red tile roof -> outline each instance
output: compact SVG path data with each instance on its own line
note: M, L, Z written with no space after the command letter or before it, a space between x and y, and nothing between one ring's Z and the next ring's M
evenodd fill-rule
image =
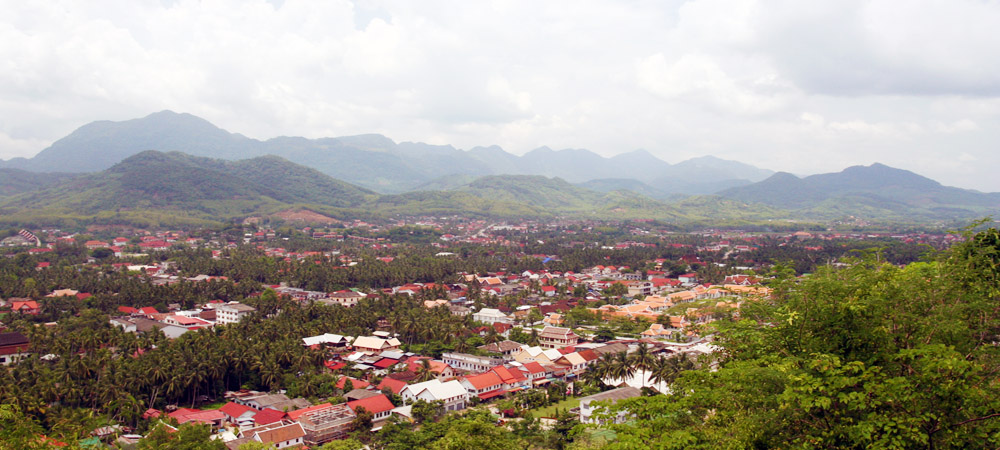
M283 419L287 414L284 412L271 408L265 408L256 414L253 419L255 424L259 426L277 422Z
M376 414L387 411L392 410L394 406L386 395L380 393L380 395L358 400L347 402L348 407L354 412L358 407L362 407L373 414Z
M495 372L487 372L482 374L468 377L465 377L467 381L474 386L477 390L497 386L503 384L501 379Z
M395 394L399 394L402 389L408 385L405 382L391 378L387 377L382 380L382 382L377 386L381 390L387 387Z
M336 386L337 388L343 390L347 380L350 379L354 389L362 389L371 385L368 382L349 377L342 377L337 381Z
M514 369L509 369L502 366L498 366L491 369L492 372L496 373L505 384L517 383L522 382L526 380L526 378L520 370Z
M541 365L540 363L532 361L528 363L523 364L523 367L528 370L528 372L533 374L544 373L545 369Z
M508 391L506 391L502 389L497 389L499 390L495 390L484 393L478 395L481 400L485 400L502 395L507 392Z
M242 415L249 410L254 410L250 407L232 402L228 402L222 407L219 410L228 416L234 419Z
M389 358L384 358L373 364L373 366L381 369L385 369L394 365L400 361L395 359Z
M316 411L327 408L332 406L332 404L328 402L323 404L315 405L310 407L288 412L287 415L290 420L296 421L304 414L311 412Z

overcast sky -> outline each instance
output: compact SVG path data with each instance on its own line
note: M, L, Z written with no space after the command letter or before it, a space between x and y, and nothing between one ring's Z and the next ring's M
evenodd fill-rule
M198 115L227 130L263 140L284 134L316 138L378 132L395 140L450 144L462 149L495 144L519 155L538 147L585 148L607 156L642 148L671 163L707 154L798 174L838 171L852 165L880 162L926 175L948 185L1000 192L1000 2L983 0L811 1L700 0L686 1L391 1L369 0L42 1L0 0L0 158L31 156L78 127L95 120L126 120L166 109Z

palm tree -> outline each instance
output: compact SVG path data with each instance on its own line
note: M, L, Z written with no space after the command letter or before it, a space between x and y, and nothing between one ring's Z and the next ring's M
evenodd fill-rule
M640 342L634 354L629 358L633 368L639 371L646 372L651 369L656 359L654 355L650 353L649 345L644 342ZM644 388L646 376L642 377L643 386Z
M430 360L425 358L420 360L420 365L417 372L418 376L417 378L419 382L429 381L432 379L436 378L436 374L434 373L430 363Z
M611 370L608 377L623 382L635 374L635 368L632 364L627 354L623 351L616 354L613 365L611 366Z
M672 356L666 356L662 355L657 358L651 370L652 374L651 381L658 384L663 383L669 384L673 382L682 371L689 370L694 368L694 363L686 356L682 354L677 354Z

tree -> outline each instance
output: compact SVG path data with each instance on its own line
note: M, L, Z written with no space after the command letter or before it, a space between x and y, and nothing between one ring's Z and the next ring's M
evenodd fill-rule
M630 424L613 425L619 439L610 448L660 447L665 448L775 447L814 448L996 448L1000 442L1000 388L995 381L1000 354L995 347L1000 310L995 306L1000 295L993 276L996 243L987 230L931 261L910 264L903 269L886 263L878 254L852 261L846 268L821 267L812 275L791 285L778 278L774 296L744 303L739 318L712 324L718 331L714 343L721 348L711 369L685 370L675 377L672 394L619 401L610 410L628 412L636 419Z
M429 402L422 400L417 400L412 406L411 411L416 422L421 423L430 422L434 421L444 413L443 408L443 403L440 401Z
M140 441L137 448L141 450L150 450L167 448L181 450L226 450L225 444L220 440L210 440L211 430L209 426L205 425L184 424L179 426L176 432L169 432L166 426L162 425L157 426Z
M352 431L359 432L364 432L366 433L372 429L373 414L363 407L359 406L354 411L356 416L351 425Z
M365 447L363 443L355 439L347 438L349 439L338 440L332 441L323 445L324 446L319 447L319 450L361 450Z

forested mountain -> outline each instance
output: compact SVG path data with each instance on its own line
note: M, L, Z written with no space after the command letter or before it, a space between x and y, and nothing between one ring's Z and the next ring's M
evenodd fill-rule
M212 158L234 160L266 155L276 155L342 180L384 193L399 193L412 190L437 178L454 175L478 176L507 174L538 175L562 178L573 183L605 178L627 178L669 187L663 191L673 193L709 193L720 188L762 179L772 172L743 164L709 157L691 160L671 166L643 149L607 158L585 149L553 150L543 146L522 156L513 155L496 146L475 148L465 151L450 146L408 142L397 143L384 136L374 134L328 138L279 137L262 141L227 132L194 115L162 111L143 118L120 122L100 121L83 126L30 159L18 158L0 162L0 166L35 171L92 172L106 169L130 156L146 150L175 151ZM698 181L711 180L710 184L700 186Z
M46 173L30 172L18 169L0 168L0 197L12 195L41 189L58 184L78 175L69 173Z
M741 201L765 204L788 210L796 210L813 215L841 216L846 215L893 217L972 217L1000 212L1000 194L988 194L944 186L935 181L908 171L894 168L877 163L870 166L854 166L837 173L820 174L802 178L786 173L778 173L761 182L729 189L719 192L720 196Z
M119 219L126 221L145 216L171 215L175 221L200 220L216 221L270 211L300 203L337 207L357 207L374 195L372 192L331 178L311 169L299 166L277 157L263 157L235 162L208 159L174 152L146 151L131 157L102 172L73 178L59 185L14 196L0 202L0 212L10 220L42 220L62 217Z

